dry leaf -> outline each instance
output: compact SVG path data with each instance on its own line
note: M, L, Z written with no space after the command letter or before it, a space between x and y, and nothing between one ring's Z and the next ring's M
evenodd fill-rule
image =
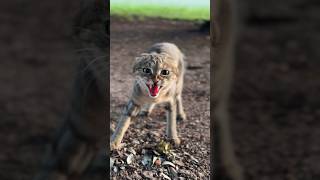
M171 147L170 143L164 142L166 141L161 140L158 145L157 148L157 150L159 153L167 155L168 154L171 152Z

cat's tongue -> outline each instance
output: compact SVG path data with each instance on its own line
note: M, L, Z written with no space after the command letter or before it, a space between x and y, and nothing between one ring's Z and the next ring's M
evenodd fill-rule
M151 96L157 96L157 95L159 91L159 86L155 85L152 87L149 86L149 89Z

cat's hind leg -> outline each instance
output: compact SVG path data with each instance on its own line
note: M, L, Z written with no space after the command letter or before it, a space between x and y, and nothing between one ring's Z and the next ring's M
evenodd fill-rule
M177 111L176 113L177 108L176 101L173 100L169 102L168 103L166 107L167 111L167 127L166 131L167 137L174 141L175 146L176 145L180 145L180 138L179 140L177 130L176 123L176 119Z
M181 94L179 94L178 96L177 94L176 100L177 108L176 106L177 110L177 115L176 117L178 122L182 122L186 120L186 116L183 106Z

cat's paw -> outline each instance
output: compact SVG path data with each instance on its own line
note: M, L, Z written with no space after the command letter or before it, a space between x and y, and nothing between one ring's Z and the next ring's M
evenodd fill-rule
M172 141L175 147L177 147L181 144L181 140L178 138L173 138Z
M177 120L177 122L184 122L186 119L186 115L183 113L179 113L181 114L178 114L176 118Z
M172 137L171 135L171 137L167 135L166 137L165 135L164 141L176 147L177 147L181 144L181 140L177 137Z
M110 151L117 150L121 149L124 145L124 143L111 142L110 145Z

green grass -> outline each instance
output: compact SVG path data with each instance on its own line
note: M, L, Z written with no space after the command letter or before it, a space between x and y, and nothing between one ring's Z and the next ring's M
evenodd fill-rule
M123 4L119 4L111 3L110 10L111 15L121 16L123 17L127 17L129 18L133 16L143 17L147 17L162 18L168 19L191 20L209 20L210 18L210 13L209 8L203 7L192 7L174 6L170 6L147 4L138 5L126 4L128 5Z

